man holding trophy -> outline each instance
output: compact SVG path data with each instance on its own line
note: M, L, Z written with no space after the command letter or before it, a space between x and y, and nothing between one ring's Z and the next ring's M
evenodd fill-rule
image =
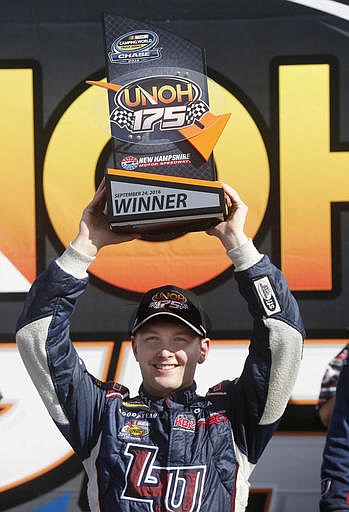
M219 512L231 510L244 511L247 504L249 476L276 428L286 406L296 378L301 356L304 331L297 305L281 272L271 264L267 256L261 255L243 231L248 208L229 185L223 185L227 210L227 219L209 230L208 235L218 237L235 266L235 274L241 294L247 300L254 324L249 354L241 377L212 386L205 397L196 395L194 378L196 366L206 361L210 343L207 330L207 320L196 295L173 285L162 286L145 294L130 325L130 337L134 354L143 375L138 397L129 397L127 388L116 382L102 383L91 375L76 353L69 336L69 320L77 300L88 285L87 267L98 255L99 248L109 244L131 243L135 235L111 232L105 212L105 185L103 179L94 197L82 214L78 235L65 251L34 283L29 293L17 327L17 343L25 365L52 418L81 460L89 479L88 494L91 511L199 511Z
M28 295L17 326L17 343L25 365L54 422L80 458L88 477L88 496L91 512L134 511L243 512L247 506L250 475L277 426L286 406L296 378L301 358L304 329L297 305L281 272L254 245L244 232L247 207L233 188L217 181L212 150L229 116L215 116L209 112L206 76L203 72L203 51L160 28L150 27L143 23L106 15L106 49L110 81L94 83L108 89L115 169L108 169L93 198L83 211L77 236L66 249L35 281ZM88 285L87 269L103 246L130 242L137 237L175 236L194 230L206 231L208 235L217 237L233 263L240 292L247 302L254 324L249 353L241 376L213 385L204 397L196 394L195 375L197 364L205 363L210 345L207 317L197 296L172 284L166 284L145 293L130 323L129 331L133 352L142 374L138 397L130 397L127 387L117 382L101 382L89 373L70 341L70 319L78 299Z

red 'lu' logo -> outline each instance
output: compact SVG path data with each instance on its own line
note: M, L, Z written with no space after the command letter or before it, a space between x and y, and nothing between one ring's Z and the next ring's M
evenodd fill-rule
M197 512L200 510L206 467L202 466L167 467L165 468L153 465L154 463L158 448L153 446L141 445L129 443L126 448L125 453L130 459L126 476L126 485L122 494L122 499L147 503L151 504L151 510L158 512L175 509L178 512L182 512L186 511Z

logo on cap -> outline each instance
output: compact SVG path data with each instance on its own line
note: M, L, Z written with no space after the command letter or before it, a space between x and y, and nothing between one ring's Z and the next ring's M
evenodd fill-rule
M154 294L149 305L149 308L157 309L166 308L170 308L178 310L179 309L188 309L187 298L182 294L176 291L169 290L171 291L160 291Z

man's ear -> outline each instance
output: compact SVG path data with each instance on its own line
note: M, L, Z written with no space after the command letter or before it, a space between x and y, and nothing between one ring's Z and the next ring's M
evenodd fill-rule
M201 340L201 345L200 354L199 358L198 363L201 364L205 361L208 355L210 347L210 338L204 338L202 339Z
M138 362L138 348L136 340L134 336L131 336L131 344L134 356L137 362Z

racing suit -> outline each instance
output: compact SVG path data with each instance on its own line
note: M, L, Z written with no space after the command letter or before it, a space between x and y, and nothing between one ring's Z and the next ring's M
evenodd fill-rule
M28 294L17 328L17 342L23 360L52 418L81 460L88 476L88 495L91 512L171 511L238 512L245 510L248 498L248 478L276 428L285 408L296 378L301 357L304 329L297 305L281 272L264 256L259 253L251 240L241 247L227 252L235 263L235 274L240 292L247 301L254 325L248 356L240 378L219 383L210 389L204 398L195 392L195 382L190 388L174 392L164 398L150 396L141 385L138 397L130 398L127 388L115 382L102 383L89 374L70 341L69 320L78 298L84 291L88 282L86 270L91 259L70 247L39 276Z
M348 345L339 353L344 356L339 359L341 370L335 375L338 380L335 393L336 398L332 415L328 429L326 442L323 454L321 473L321 489L320 512L336 512L349 511L349 386Z
M319 409L323 404L336 395L336 390L338 379L344 364L348 357L349 344L346 344L335 357L330 360L327 366L321 382L321 386L318 400L317 409Z

